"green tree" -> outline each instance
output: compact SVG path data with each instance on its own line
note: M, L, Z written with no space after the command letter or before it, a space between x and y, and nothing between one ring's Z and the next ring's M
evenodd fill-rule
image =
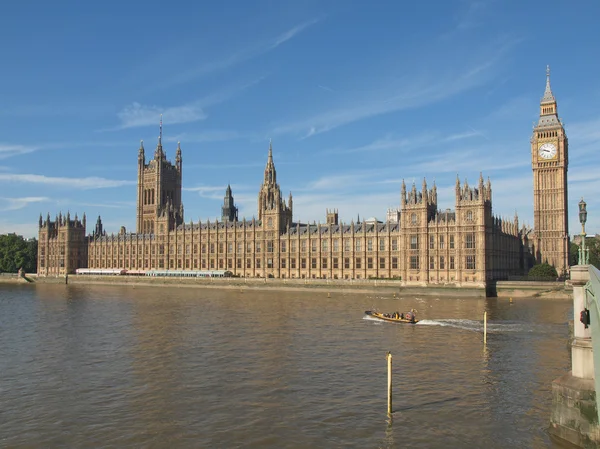
M0 272L16 273L21 268L28 273L35 273L37 270L37 251L38 243L35 238L27 240L21 236L14 234L0 235Z
M555 267L545 262L534 266L531 268L528 274L529 277L542 278L555 279L559 276L555 268Z
M589 249L589 263L599 269L600 269L600 239L596 237L587 237L586 240L586 248ZM574 244L576 243L571 243L570 248L570 252L569 259L571 265L577 265L579 258L579 253L580 245Z

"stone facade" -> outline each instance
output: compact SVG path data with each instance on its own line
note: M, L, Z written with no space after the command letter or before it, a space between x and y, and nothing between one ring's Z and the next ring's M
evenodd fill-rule
M60 233L51 230L62 228L61 220L40 224L40 274L62 274L74 271L77 267L122 269L135 271L156 270L229 270L235 275L245 277L356 279L381 278L402 280L405 285L447 284L485 286L488 281L506 279L511 275L523 275L530 267L531 253L552 263L560 270L568 266L567 208L566 191L567 142L562 125L556 116L556 103L550 90L548 78L539 121L531 141L534 182L535 232L520 226L518 219L504 220L492 215L492 183L480 176L474 188L456 178L454 210L438 208L436 183L430 189L424 179L419 189L414 184L409 188L402 182L399 211L389 215L385 223L373 219L341 224L336 209L326 209L325 224L308 224L293 220L293 201L291 192L286 202L282 195L270 145L262 184L258 194L258 219L239 220L230 185L225 195L221 221L185 223L181 192L182 182L182 152L178 142L174 164L167 160L162 145L162 127L153 158L147 161L142 142L138 152L137 232L128 234L123 226L118 234L106 235L99 216L94 233L86 237L80 225L69 225L69 239L59 240ZM56 252L60 246L72 258L61 266Z
M402 183L400 217L398 222L365 221L347 224L339 223L337 210L328 210L325 224L298 223L292 220L293 201L291 193L287 202L283 200L270 146L262 185L258 199L258 219L238 221L232 213L224 221L184 224L181 197L181 150L178 146L175 166L165 159L160 139L153 159L147 163L140 148L138 184L138 228L145 232L127 233L123 227L118 234L106 235L99 216L94 232L86 238L82 223L67 225L64 219L58 219L60 229L70 230L69 237L60 238L56 232L48 232L56 225L48 220L40 228L40 241L53 248L60 244L74 258L62 266L54 260L58 250L40 252L40 274L59 275L74 271L78 267L123 269L139 271L150 270L229 270L235 275L251 277L351 279L394 278L413 285L448 284L484 286L487 280L506 278L509 274L522 274L524 238L517 219L506 221L493 216L491 182L480 176L477 186L473 187L456 179L456 211L438 211L436 185L429 189L424 179L420 190L414 185L409 189ZM234 202L229 186L225 198L228 206Z
M39 222L38 245L38 274L54 276L72 273L78 268L84 268L88 266L88 251L89 239L85 237L86 220L85 213L80 221L77 216L72 220L68 211L65 217L60 213L52 222L49 213L45 221L40 214Z
M559 275L568 275L569 267L568 201L567 179L568 163L568 141L562 121L558 118L557 103L550 86L549 67L547 73L545 91L540 103L540 118L533 131L531 146L534 192L534 219L535 237L532 239L535 245L534 252L537 262L547 262L555 267Z

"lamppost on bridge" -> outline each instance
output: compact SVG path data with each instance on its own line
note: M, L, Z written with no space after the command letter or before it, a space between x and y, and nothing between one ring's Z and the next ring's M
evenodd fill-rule
M579 220L582 226L581 239L581 245L579 249L579 258L578 265L588 265L589 261L589 249L586 248L586 239L585 224L587 220L587 215L586 204L582 197L579 203Z

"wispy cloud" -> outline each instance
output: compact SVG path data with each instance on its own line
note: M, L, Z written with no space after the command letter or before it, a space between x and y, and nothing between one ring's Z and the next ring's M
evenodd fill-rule
M417 150L424 147L445 142L452 142L459 141L475 137L486 137L483 132L473 129L463 132L444 136L436 131L425 132L419 135L399 138L395 138L392 134L388 134L383 137L368 144L357 147L344 149L333 149L324 151L325 154L367 153L377 151L389 150L409 152Z
M191 133L183 133L173 137L167 137L164 141L175 142L179 141L189 143L217 142L235 140L242 138L242 137L237 131L231 130L208 130L203 132Z
M222 59L210 62L204 63L186 70L182 70L169 79L166 79L151 87L153 90L166 88L192 81L212 73L220 72L274 50L296 36L306 29L322 20L324 17L318 17L307 21L293 27L270 40L247 48L234 53Z
M159 122L161 113L164 125L169 125L183 123L188 123L203 120L207 118L207 114L204 109L211 106L225 102L241 92L259 83L267 77L262 76L248 82L231 86L216 92L212 93L205 97L185 105L177 106L165 107L153 105L143 105L135 101L116 114L121 123L119 126L100 131L112 131L137 127L150 126L156 126Z
M576 154L579 156L587 156L596 152L600 146L600 117L599 117L583 122L571 124L566 126L566 130L569 136L570 143L569 147L571 155Z
M0 173L0 182L21 183L27 183L40 184L52 186L73 188L78 189L94 189L118 187L135 184L135 181L114 180L98 177L73 178L63 177L51 177L43 175L33 174Z
M322 85L318 85L317 87L323 90L329 92L333 92L331 93L336 92L333 89L327 86Z
M4 144L0 144L0 159L4 159L15 156L31 153L40 149L42 146L18 145Z
M497 51L491 58L483 62L472 66L467 70L461 73L447 73L442 76L438 73L429 76L421 74L417 76L411 81L403 80L384 89L370 92L367 98L355 98L352 104L324 112L308 118L289 123L276 126L272 131L273 135L282 134L299 134L305 138L310 137L364 119L393 112L425 106L445 99L484 84L492 75L491 68L504 51Z
M204 120L207 116L199 105L187 105L163 108L158 106L145 106L135 102L121 110L117 115L121 123L118 129L124 129L151 125L156 126L159 121L160 114L163 113L163 123L168 124L187 123L202 120Z
M0 211L12 211L22 209L33 203L47 202L51 200L46 197L32 197L12 198L0 197Z
M67 206L72 207L76 206L85 207L90 207L102 209L106 208L111 209L122 209L131 210L136 207L136 201L117 201L106 203L108 202L82 202L74 201L66 199L61 199L56 201L57 205L60 207Z

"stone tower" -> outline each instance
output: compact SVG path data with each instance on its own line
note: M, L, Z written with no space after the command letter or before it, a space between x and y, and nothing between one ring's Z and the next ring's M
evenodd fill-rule
M534 198L535 255L538 263L547 262L555 267L560 276L567 274L569 267L568 262L569 248L568 225L568 201L567 182L568 160L568 141L563 124L557 115L557 104L550 85L550 72L548 66L546 77L546 87L540 103L540 119L534 128L531 140Z
M228 184L225 195L224 200L224 204L222 207L222 216L221 220L224 222L233 222L238 220L238 208L234 204L234 199L232 195L232 191L230 185Z
M287 206L283 199L279 185L276 179L276 170L273 161L272 150L272 146L270 143L269 148L268 158L264 173L264 180L259 192L258 199L258 219L262 220L264 230L275 230L280 233L285 231L292 223L292 197L291 192Z
M162 144L162 117L161 115L160 130L157 146L153 157L146 165L143 141L141 142L138 154L138 168L137 217L136 232L146 234L163 233L174 228L183 222L183 206L181 197L182 185L182 163L180 142L177 146L175 164L167 160Z

